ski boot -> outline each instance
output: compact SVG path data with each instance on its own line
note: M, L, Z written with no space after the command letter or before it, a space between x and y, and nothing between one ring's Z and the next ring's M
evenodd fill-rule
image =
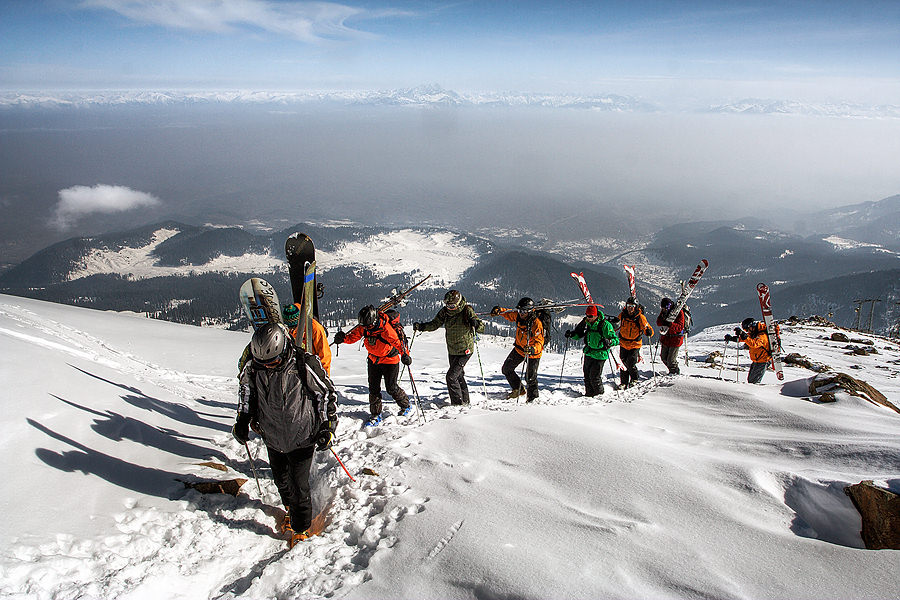
M311 536L308 530L305 530L301 532L295 532L288 528L289 535L288 540L288 548L291 549L297 544L310 538Z
M403 417L409 416L412 412L412 407L411 405L402 409L398 416Z
M282 519L277 526L277 533L284 535L291 529L290 522L290 516L288 511L286 511Z
M368 420L364 423L364 427L372 427L377 426L381 424L383 420L383 418L381 414L373 416Z
M523 386L518 389L515 389L508 393L506 399L513 399L526 394L526 388Z

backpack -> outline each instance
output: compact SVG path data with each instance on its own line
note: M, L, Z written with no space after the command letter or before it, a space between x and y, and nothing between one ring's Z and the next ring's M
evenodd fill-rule
M690 308L685 304L683 308L684 318L684 322L683 333L686 337L689 334L693 323Z
M385 314L388 318L388 323L393 327L402 343L405 348L408 346L407 337L404 330L404 327L400 319L400 316L398 311L394 309L390 309L385 312Z
M552 317L550 313L547 309L537 309L535 312L537 318L541 321L544 331L544 346L546 346L550 343L551 339Z

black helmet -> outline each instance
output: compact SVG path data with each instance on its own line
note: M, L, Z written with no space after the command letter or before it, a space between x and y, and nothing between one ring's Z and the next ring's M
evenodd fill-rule
M662 309L666 310L670 310L675 307L674 306L674 302L669 298L663 298L660 305Z
M377 321L377 309L372 305L368 305L361 309L358 314L358 320L359 324L368 329L375 325Z
M449 290L444 297L444 303L448 309L454 310L458 308L462 301L462 294L457 290Z
M754 318L749 317L745 319L744 319L741 324L741 328L746 331L750 331L749 330L755 322Z
M531 312L534 308L534 302L531 298L527 297L522 297L519 301L516 307L517 311L527 312Z
M630 296L625 302L626 306L637 306L637 302L635 297L634 296Z
M281 356L288 347L288 334L281 324L265 324L255 331L251 340L251 353L254 359L262 363L268 363L273 362Z

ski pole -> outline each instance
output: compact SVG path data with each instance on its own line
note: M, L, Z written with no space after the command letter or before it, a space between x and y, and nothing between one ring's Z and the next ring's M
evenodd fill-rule
M486 402L487 400L486 385L483 367L480 355L480 351L478 343L477 333L474 338L474 343L479 364L483 389L483 394Z
M415 337L417 332L415 329L412 337L409 343L406 347L407 354L410 354L412 345L415 339ZM399 378L401 381L403 376L405 369L406 371L406 365L404 364L400 374Z
M354 482L356 481L350 473L335 451L331 446L330 448L332 453L338 462L350 479L350 480Z
M736 350L736 382L739 383L740 363L740 342L737 343Z
M417 415L423 422L427 422L427 418L425 417L423 409L421 408L419 396L417 391L417 387L412 374L411 369L409 369L408 372L410 380L411 386L416 402L417 411Z
M653 373L654 377L656 376L655 363L656 359L659 354L659 348L660 344L659 339L655 346L655 353L653 347L651 347L652 364Z
M728 340L725 340L725 343L723 351L722 360L720 366L718 377L721 381L727 355Z
M655 360L653 350L653 346L651 343L651 338L647 335L647 346L649 351L651 355L651 367L654 377L656 376L655 365Z
M558 390L561 385L563 375L565 362L568 346L568 342L569 338L566 338L564 349L564 353L562 363L560 375L557 387Z
M248 458L260 495L262 494L261 488L256 469L255 468L255 464L252 456L249 449L247 442L244 442L244 445L247 452Z
M617 373L617 369L614 364L610 364L610 352L611 351L607 350L607 359L601 367L601 375L604 368L608 365L610 366L611 381L613 388L616 393L617 401L621 401L621 395L619 385L616 380ZM602 381L602 375L601 377L601 383Z

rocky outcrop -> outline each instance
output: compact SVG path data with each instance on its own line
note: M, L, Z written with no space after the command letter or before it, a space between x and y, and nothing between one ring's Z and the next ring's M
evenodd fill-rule
M236 496L242 486L248 479L237 478L235 479L225 480L203 481L190 482L179 480L188 488L194 489L203 494L227 494Z
M900 413L899 409L880 392L869 384L844 373L825 372L818 375L812 379L809 385L809 393L814 396L820 395L819 400L823 402L834 402L836 399L835 392L843 391L854 396L862 398L874 404L881 405Z
M808 358L798 353L790 353L783 358L783 364L799 366L817 372L824 372L830 370L826 365L819 363L815 363Z
M862 525L861 536L867 549L900 549L900 495L891 491L875 486L873 481L867 480L860 483L846 487L845 491L862 517Z

